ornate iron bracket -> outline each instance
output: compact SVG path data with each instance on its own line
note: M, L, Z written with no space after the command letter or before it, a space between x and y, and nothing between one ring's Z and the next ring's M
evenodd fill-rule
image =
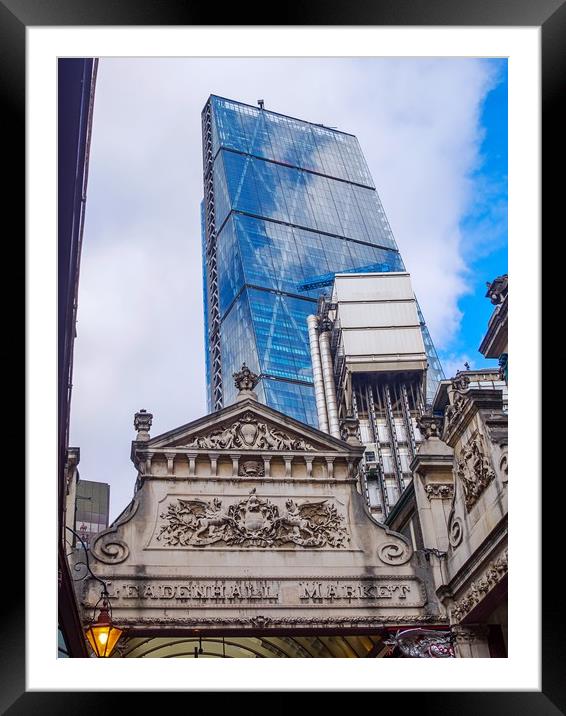
M84 541L80 535L73 529L66 525L66 529L70 531L80 542L85 554L85 562L77 562L74 566L75 568L80 565L84 565L86 568L88 573L92 578L100 583L103 587L102 592L102 597L108 597L108 593L106 583L101 579L94 574L90 566L88 555L88 549ZM82 577L74 580L75 581L79 581L79 579L83 579L86 577Z

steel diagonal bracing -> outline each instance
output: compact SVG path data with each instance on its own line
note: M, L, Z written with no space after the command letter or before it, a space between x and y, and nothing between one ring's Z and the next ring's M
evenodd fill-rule
M389 511L389 501L386 487L384 479L385 474L383 456L381 448L379 435L378 426L372 387L368 386L366 389L366 395L368 402L369 412L374 442L376 446L377 455L378 459L379 471L378 479L382 500L384 515L387 515Z
M402 476L402 469L397 438L389 385L385 383L384 390L386 412L386 419L390 436L390 440L393 456L393 461L400 496L404 488Z
M407 436L407 442L411 458L414 458L416 451L416 442L412 422L407 391L405 382L401 386L401 393L403 410L403 414Z
M213 173L214 154L213 150L211 106L207 103L202 117L203 129L203 155L205 199L205 235L206 257L206 275L208 298L208 321L209 331L208 338L210 347L211 363L212 403L214 410L220 409L223 405L222 370L220 335L220 319L216 246L216 230Z

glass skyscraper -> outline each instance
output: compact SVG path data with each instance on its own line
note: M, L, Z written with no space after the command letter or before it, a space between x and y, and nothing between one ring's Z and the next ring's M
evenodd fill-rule
M244 363L262 377L256 389L260 401L315 427L317 423L306 316L316 312L317 298L327 290L335 273L348 271L369 272L406 270L356 136L214 95L209 98L202 113L204 171L204 197L202 213L203 270L208 398L210 411L232 403L236 393L232 375ZM423 333L429 356L429 387L443 375L423 320Z

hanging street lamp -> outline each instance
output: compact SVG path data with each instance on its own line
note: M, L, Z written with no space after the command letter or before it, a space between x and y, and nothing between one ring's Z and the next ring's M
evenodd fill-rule
M110 599L105 582L94 574L91 569L89 564L87 547L81 536L74 530L67 526L65 527L80 541L85 553L85 565L91 577L102 584L102 590L101 595L93 610L93 621L85 628L85 635L96 657L110 657L114 650L123 630L115 626L112 622L112 611ZM97 609L99 613L96 619Z
M96 613L99 604L101 604L98 618L91 623L84 632L89 643L97 657L110 657L123 631L123 630L113 625L111 615L111 605L109 599L108 594L105 589L95 607L93 617Z

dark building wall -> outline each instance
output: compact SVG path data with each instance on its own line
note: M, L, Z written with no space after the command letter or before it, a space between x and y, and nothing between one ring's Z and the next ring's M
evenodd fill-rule
M58 63L58 500L59 588L59 623L69 656L87 656L86 649L65 554L64 506L66 493L65 461L68 444L73 354L79 272L88 169L88 160L97 64L96 58L60 59Z

